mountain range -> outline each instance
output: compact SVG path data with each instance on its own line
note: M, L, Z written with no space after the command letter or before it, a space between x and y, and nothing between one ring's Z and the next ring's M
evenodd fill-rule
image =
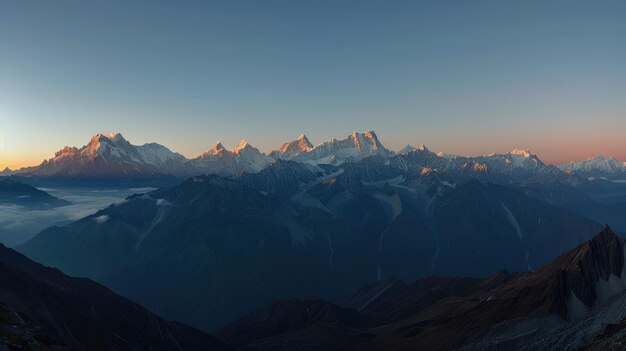
M229 178L212 175L191 177L180 185L136 195L73 223L45 230L17 249L37 261L58 268L71 275L88 277L168 318L179 320L207 331L214 330L267 303L282 298L315 295L325 298L337 298L372 282L393 277L409 281L433 274L483 277L503 269L514 271L531 271L588 238L601 225L576 213L529 196L513 188L476 179L462 183L435 172L407 170L403 171L386 164L388 158L374 157L335 166L325 166L279 160L260 172L239 174Z
M533 327L516 323L545 317L567 335L569 326L554 321L584 318L601 293L580 282L606 280L612 289L623 284L606 272L620 277L621 261L611 258L607 265L597 255L613 257L616 253L593 248L622 244L608 227L564 261L544 265L589 239L605 223L613 223L618 230L626 230L625 183L594 177L580 170L564 169L545 163L531 151L518 149L505 153L471 157L431 152L425 145L405 148L396 154L383 146L372 131L313 146L304 134L267 155L243 141L231 151L219 143L198 157L188 159L157 144L132 145L119 134L96 135L83 148L64 148L52 159L8 177L9 182L54 178L160 179L169 182L157 190L134 195L79 220L46 229L16 249L36 261L74 276L89 278L167 318L180 321L210 333L219 329L219 336L238 349L314 348L308 339L323 334L327 348L361 349L360 344L403 349L429 342L455 348L482 349L494 343L505 349L513 336L529 342L518 334L494 328L502 323L519 325L524 334ZM262 318L250 312L277 301ZM542 333L539 348L554 342ZM493 294L502 304L490 302ZM486 317L477 322L473 313ZM393 292L389 300L377 300ZM591 268L581 266L591 259ZM456 329L460 334L445 334Z
M626 179L626 162L619 161L613 157L597 157L576 162L572 162L561 166L561 169L574 172L584 177L615 179L622 180Z
M80 148L67 146L58 151L53 158L43 161L40 165L13 171L7 168L0 175L18 174L45 177L106 177L121 178L144 177L185 177L201 174L213 174L228 176L243 172L257 172L265 168L278 159L318 165L323 164L338 165L345 162L352 162L373 156L388 158L394 157L396 153L385 148L373 131L362 133L353 133L341 140L333 139L314 146L304 134L295 140L285 143L278 149L267 155L243 140L234 150L228 150L219 142L210 149L197 157L189 159L159 144L151 143L138 146L130 144L120 133L94 135L88 143ZM574 173L584 177L619 179L626 175L626 166L615 159L600 157L564 165L559 168L545 164L528 150L514 150L510 153L473 157L467 157L430 152L424 145L418 148L408 145L398 152L398 156L421 155L424 166L442 172L451 170L459 172L505 173L517 181L530 175L563 176L559 173Z
M40 165L13 171L6 169L2 175L14 175L48 177L77 177L131 178L140 177L149 178L173 176L184 177L200 174L232 175L243 172L258 172L272 163L275 159L292 160L314 164L326 163L331 164L339 164L348 160L358 160L371 155L392 156L394 153L386 149L378 140L375 132L366 132L362 134L354 132L344 140L333 139L313 147L304 135L294 141L288 143L268 156L243 140L232 150L226 149L220 141L207 151L196 158L189 159L161 145L153 143L138 146L130 144L120 133L100 134L94 135L87 144L80 148L67 146L57 152L53 158L43 161Z

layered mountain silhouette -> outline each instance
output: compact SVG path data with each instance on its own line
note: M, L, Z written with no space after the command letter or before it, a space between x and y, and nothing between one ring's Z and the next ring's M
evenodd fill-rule
M333 303L318 299L280 301L254 312L219 331L217 335L240 350L281 350L296 349L319 350L375 350L379 349L412 350L418 349L439 350L459 349L466 350L496 349L501 350L536 349L549 350L584 349L599 349L617 347L626 332L626 311L622 308L626 297L626 272L624 268L624 241L607 226L587 242L568 252L535 272L513 273L501 272L483 280L463 278L425 278L409 285L396 280L389 280L368 286L345 298Z
M391 181L393 177L403 176L402 182L410 186L412 181L424 182L423 173L432 174L432 178L444 179L453 185L465 183L476 179L517 188L528 195L558 206L565 207L601 222L610 222L620 230L626 230L626 220L622 214L626 207L626 185L603 179L619 179L625 166L612 158L599 158L565 165L560 168L545 163L527 149L517 149L507 153L470 157L431 152L424 144L417 148L409 145L396 154L385 147L372 130L364 133L353 133L341 140L335 139L314 146L304 134L267 155L243 140L230 151L219 142L200 156L188 159L158 144L132 145L118 133L95 135L83 148L65 147L52 158L37 166L6 172L21 181L33 185L99 185L166 186L173 185L190 176L205 174L213 174L228 177L261 172L277 161L290 161L306 165L315 173L339 168L347 170L352 169L356 177L379 181ZM622 194L621 198L606 199L607 188L620 188L608 194Z
M587 238L599 228L599 224L566 210L527 196L514 189L477 180L455 185L433 172L407 173L373 160L325 167L280 160L258 173L242 174L232 179L215 176L192 177L180 185L134 196L71 224L47 229L17 249L39 262L58 268L71 275L89 277L167 317L185 322L208 331L215 329L269 302L283 298L315 295L325 298L338 298L374 281L395 277L407 281L434 274L483 277L503 269L514 271L534 270Z
M45 267L0 244L0 349L13 350L228 350L229 348L212 337L194 328L160 318L139 305L113 293L108 289L87 279L69 277L57 270Z
M280 148L266 155L243 140L232 150L228 150L219 142L200 156L189 159L157 143L150 143L137 146L130 143L119 133L95 134L88 143L80 148L67 146L58 151L53 158L46 160L37 166L15 170L5 169L0 175L23 174L35 176L140 177L163 175L186 177L201 174L232 175L241 172L257 172L268 166L274 158L318 165L323 164L337 165L349 161L355 161L374 156L397 159L391 163L400 163L404 161L441 172L451 173L458 176L465 174L501 174L514 181L523 182L539 176L556 178L574 184L582 181L572 175L577 174L583 178L592 177L598 178L621 179L626 173L625 164L611 157L601 157L569 163L558 168L544 163L527 149L516 149L508 153L473 157L460 156L432 152L424 145L418 148L408 145L396 154L381 143L373 130L362 133L354 132L343 139L332 139L314 146L304 134L292 141L284 143Z

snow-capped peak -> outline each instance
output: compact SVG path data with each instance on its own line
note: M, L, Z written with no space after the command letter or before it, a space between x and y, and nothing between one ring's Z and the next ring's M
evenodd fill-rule
M105 135L108 139L115 142L122 141L122 140L126 141L122 135L121 133L115 132L111 132L113 133L105 134Z
M93 158L104 150L106 149L106 145L111 143L111 140L103 134L100 133L93 136L88 144L80 150L81 154L87 155L91 158ZM60 151L62 154L58 156L63 156L64 152L62 151L68 151L67 147Z
M241 140L237 146L233 149L233 153L237 154L237 156L240 152L242 150L249 147L253 147L245 140Z
M363 133L352 132L348 139L351 140L355 147L359 150L377 150L382 146L378 140L377 136L376 136L375 132L371 131L367 131ZM338 142L335 139L334 142Z
M291 159L311 164L334 164L341 163L347 160L358 160L370 156L380 156L389 157L394 155L395 153L386 149L380 142L373 130L363 133L354 132L344 139L332 139L326 142L320 144L309 150L299 152Z
M218 141L212 148L207 151L208 154L215 155L228 150L226 150L226 149L221 142L222 141Z
M79 151L79 149L75 147L65 146L65 147L55 153L55 158L66 157L70 157L76 155Z
M307 152L314 148L308 139L305 134L301 134L297 139L289 142L284 143L278 150L271 153L274 158L286 159L290 159L304 152Z
M442 151L439 152L435 154L439 157L440 157L448 159L454 159L458 157L458 156L452 154L448 154Z
M148 174L167 173L165 169L161 168L167 161L177 161L182 162L186 159L181 155L173 152L161 145L154 143L137 146L130 143L119 133L99 133L92 136L87 144L80 148L67 146L56 152L54 157L37 166L33 167L28 171L38 175L76 175L99 176Z
M272 159L268 156L261 152L257 149L244 140L242 140L234 150L233 148L233 152L237 157L239 163L245 165L245 167L254 171L259 171L264 168L271 163L272 163Z
M619 161L614 157L608 157L598 156L600 157L590 158L577 162L573 162L560 166L561 170L572 171L582 174L580 175L595 177L615 177L617 176L622 177L626 175L626 163Z
M355 131L356 132L352 132L351 136L357 143L362 140L366 139L372 142L373 145L377 147L379 143L378 139L374 131L367 131L363 133L358 133Z
M422 143L419 148L418 151L429 151L429 150L426 146L426 145Z
M96 134L91 138L90 143L95 143L105 141L107 140L116 143L122 141L126 141L122 135L122 134L117 132L114 132L110 133L100 133Z
M148 143L140 146L136 146L137 151L139 152L144 162L150 164L155 165L159 165L164 163L168 161L179 161L181 162L185 160L185 157L180 154L173 152L165 146L155 143Z
M367 131L362 134L364 137L373 141L378 141L377 136L374 131ZM355 132L354 132L351 134L355 136L360 134L359 133Z
M511 155L522 155L527 158L533 157L534 156L530 151L529 149L515 149L510 152Z

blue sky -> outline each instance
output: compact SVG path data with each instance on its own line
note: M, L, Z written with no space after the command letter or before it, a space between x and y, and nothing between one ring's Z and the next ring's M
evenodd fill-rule
M241 138L266 151L305 132L314 143L358 131L374 130L390 148L425 143L432 149L461 154L503 152L516 147L528 147L548 161L558 163L601 154L626 158L626 1L251 1L195 2L149 1L25 1L0 1L0 167L38 163L65 145L82 146L96 132L120 131L134 144L156 141L188 156L196 156L219 140L233 148Z

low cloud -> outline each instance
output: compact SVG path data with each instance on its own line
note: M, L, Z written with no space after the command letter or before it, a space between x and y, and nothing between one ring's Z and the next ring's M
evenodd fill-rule
M98 223L104 223L108 221L109 220L109 216L107 215L100 215L102 216L95 217L94 220Z
M56 225L62 225L94 214L98 211L107 207L112 204L121 204L125 198L141 190L150 191L154 188L114 189L86 189L82 188L74 189L65 189L47 188L42 190L47 191L52 195L71 202L70 205L43 210L39 209L30 209L19 206L0 205L0 242L10 247L22 244L46 228Z

